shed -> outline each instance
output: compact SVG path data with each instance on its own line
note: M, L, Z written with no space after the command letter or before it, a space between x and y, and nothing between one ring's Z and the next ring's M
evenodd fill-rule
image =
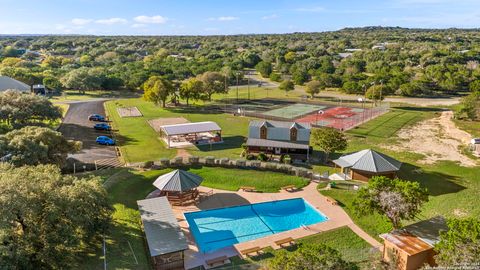
M386 176L392 179L396 177L396 173L400 170L402 163L382 153L370 149L366 149L340 157L339 159L333 160L333 163L341 168L343 174L349 177L349 178L363 181L367 181L373 176Z
M449 230L445 219L441 216L437 216L430 219L421 221L404 227L401 229L380 235L384 242L383 257L385 261L396 261L398 269L405 270L412 270L420 268L426 263L431 266L435 266L434 257L435 253L433 249L435 244L440 241L440 232Z
M137 201L146 238L150 255L155 269L157 270L184 269L184 251L188 249L188 245L187 240L181 229L173 212L169 202L166 197L157 197L157 198L141 200Z

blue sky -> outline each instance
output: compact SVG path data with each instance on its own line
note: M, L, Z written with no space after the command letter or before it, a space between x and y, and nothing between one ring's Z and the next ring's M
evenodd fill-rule
M480 0L347 0L298 0L294 1L278 0L239 0L235 1L221 0L71 0L0 0L0 34L85 34L108 35L201 35L224 34L269 33L309 32L335 30L347 27L374 26L394 26L424 28L447 28L451 27L466 28L480 27Z

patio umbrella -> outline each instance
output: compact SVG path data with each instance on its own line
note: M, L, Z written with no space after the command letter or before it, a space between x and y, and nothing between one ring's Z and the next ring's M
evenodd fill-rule
M196 188L200 185L203 180L203 178L195 174L186 171L180 170L176 170L169 173L162 175L157 178L153 184L157 188L162 191L181 192L185 192Z

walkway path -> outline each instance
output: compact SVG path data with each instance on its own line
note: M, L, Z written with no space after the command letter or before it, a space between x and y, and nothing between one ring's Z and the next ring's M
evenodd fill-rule
M292 192L282 191L278 193L260 193L239 191L237 192L220 190L203 187L198 188L203 192L213 192L213 194L196 206L177 206L173 207L179 223L189 242L189 249L185 253L185 264L186 269L203 265L206 260L225 255L229 257L238 256L240 251L252 247L261 247L274 246L275 241L289 237L296 239L341 227L347 226L360 237L374 247L380 249L382 244L369 235L356 225L341 207L327 202L324 196L317 192L317 183L312 183L297 192ZM188 224L183 215L184 212L196 211L217 208L263 202L268 201L290 199L292 198L303 198L313 206L328 217L328 220L320 223L276 234L250 241L237 244L233 247L224 248L211 253L200 253L188 228Z

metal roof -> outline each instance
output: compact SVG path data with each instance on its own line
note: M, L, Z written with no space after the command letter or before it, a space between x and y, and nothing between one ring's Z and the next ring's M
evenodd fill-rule
M216 123L211 121L206 121L208 122L203 122L189 123L179 124L167 125L161 126L161 128L165 133L167 136L176 135L180 135L198 133L215 131L219 131L222 129Z
M247 142L246 143L247 146L266 147L288 148L293 149L302 149L307 150L311 147L308 144L296 143L286 141L282 141L270 140L262 139L248 138Z
M401 229L392 231L392 232L380 235L380 237L391 242L404 251L411 255L418 253L425 250L431 249L434 245L440 241L440 232L449 230L445 218L441 216L437 216L430 219L421 221L404 227Z
M169 173L162 175L157 178L153 184L156 187L160 190L165 191L169 191L182 192L186 191L191 190L199 186L203 180L203 178L195 174L185 171L177 169Z
M17 90L23 92L29 92L31 91L30 86L24 83L9 77L5 76L0 76L0 91L11 90Z
M180 227L178 224L170 205L166 197L157 197L157 198L141 200L137 201L150 253L151 257L186 250L188 249L188 245L187 240Z
M358 170L377 173L398 171L400 168L402 163L388 156L370 149L365 149L352 154L347 155L343 156L338 159L333 161L336 164L342 167L347 167Z
M290 129L293 125L294 126L298 129L311 129L311 128L310 124L306 123L289 122L275 121L274 121L273 121L253 120L255 121L250 121L250 126L253 127L260 127L264 125L268 126L266 127L286 128Z

